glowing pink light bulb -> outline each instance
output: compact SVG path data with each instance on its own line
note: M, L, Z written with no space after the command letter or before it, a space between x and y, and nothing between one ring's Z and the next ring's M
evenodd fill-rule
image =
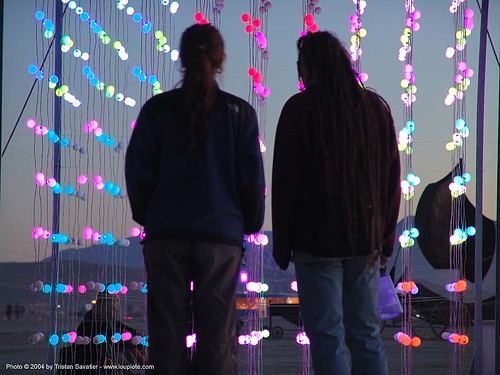
M127 341L131 339L132 338L132 334L129 332L127 331L122 333L122 341Z
M85 285L79 285L78 287L78 291L81 295L82 294L86 293L87 289Z
M101 176L97 175L93 177L93 183L96 184L103 182L103 180Z
M457 65L457 69L460 71L465 71L467 67L467 65L465 61L460 61Z
M77 337L77 333L73 331L72 332L68 332L68 334L70 337L69 343L74 343Z
M98 232L93 232L92 235L92 240L96 242L98 242L100 238L100 233Z
M91 227L86 227L83 231L83 238L86 240L90 240L92 237L93 231Z
M142 230L139 236L140 239L143 240L144 240L146 236L146 232L143 230Z
M90 124L88 123L84 125L83 126L83 131L87 133L90 133L92 131L90 127Z
M268 97L270 94L270 89L268 87L264 87L262 94L264 97Z
M104 188L104 183L102 182L95 184L95 188L98 190L103 190Z
M77 182L82 185L86 184L88 180L88 177L82 174L83 175L79 175L77 179Z
M240 274L240 282L242 283L246 283L248 280L248 272L246 271L241 271Z
M360 75L360 79L362 83L363 81L363 83L367 81L369 77L367 73L366 72L362 72Z
M135 120L134 119L131 123L131 128L134 129L136 125L137 121Z
M103 131L101 128L96 128L94 131L94 135L97 136L97 137L102 135Z
M26 126L31 129L33 129L36 125L36 121L33 119L28 119L26 122Z
M34 131L36 135L40 135L41 137L42 133L42 126L36 126L34 129Z
M47 127L43 126L41 128L41 133L44 137L48 132L49 131Z
M460 74L456 74L454 80L457 84L461 83L463 81L464 77Z
M138 237L139 236L141 232L139 228L137 227L132 227L130 232L131 236L136 237Z
M466 74L464 75L468 78L470 78L474 75L474 71L472 69L468 68L467 68L464 73Z
M50 231L45 229L43 233L42 238L47 239L49 239L51 235L51 232Z
M74 290L73 286L68 284L67 286L66 284L66 289L64 293L72 293Z
M45 179L45 175L43 173L39 172L35 174L35 180L38 181L44 181Z
M471 9L469 8L465 10L464 15L465 18L469 18L469 19L473 17L474 15L474 11Z
M194 281L190 281L190 291L194 291Z
M46 182L48 186L53 187L56 185L56 180L53 178L48 178Z
M128 287L124 285L120 291L121 292L119 293L124 295L128 293Z

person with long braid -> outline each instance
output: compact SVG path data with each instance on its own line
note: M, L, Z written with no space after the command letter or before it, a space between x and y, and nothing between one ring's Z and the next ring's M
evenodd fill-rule
M263 224L265 184L256 113L246 101L221 90L215 81L216 75L221 72L225 55L223 40L218 30L210 25L193 25L184 31L180 45L183 78L181 87L155 96L146 103L141 110L127 150L125 171L127 188L134 220L145 227L146 234L144 252L148 283L147 306L149 345L149 363L155 367L148 374L188 374L231 375L235 373L233 350L236 338L236 289L242 253L243 235L258 232ZM192 361L186 347L186 336L192 333L190 326L191 313L193 318L196 347ZM190 288L193 280L193 311L190 307Z
M382 97L362 85L353 69L349 56L341 42L328 31L305 34L298 41L298 74L306 90L291 97L284 106L278 123L274 151L272 190L273 256L280 268L287 269L290 261L295 263L301 313L306 334L310 337L313 366L316 375L387 374L386 356L380 336L378 306L379 266L392 254L400 201L400 164L393 120L389 107ZM346 347L350 350L350 362Z

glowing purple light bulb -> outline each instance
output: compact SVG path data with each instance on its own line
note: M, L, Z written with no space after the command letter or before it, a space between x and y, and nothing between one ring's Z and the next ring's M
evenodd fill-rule
M131 236L136 237L138 237L139 236L141 231L140 230L138 227L132 227L130 232Z

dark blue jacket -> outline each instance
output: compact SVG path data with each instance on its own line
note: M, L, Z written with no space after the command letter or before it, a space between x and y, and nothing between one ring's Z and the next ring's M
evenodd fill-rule
M145 227L147 238L167 238L183 240L199 240L232 244L241 246L244 234L255 233L261 229L264 216L264 196L265 184L262 157L260 152L258 126L255 110L246 101L217 88L214 107L209 115L210 131L198 139L194 149L189 151L176 147L174 113L182 99L182 91L177 89L154 96L142 107L127 150L125 170L127 190L134 220Z

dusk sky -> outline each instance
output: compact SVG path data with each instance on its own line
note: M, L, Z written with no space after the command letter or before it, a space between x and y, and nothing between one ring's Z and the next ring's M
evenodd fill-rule
M414 172L421 177L414 203L415 208L425 186L445 176L452 168L450 155L445 148L453 133L453 109L444 105L444 99L453 79L453 62L445 57L445 50L454 43L453 18L448 11L451 1L416 0L415 5L422 13L420 30L415 34L413 62L418 90L414 111L416 127L413 158ZM36 101L34 95L28 105L2 163L0 219L0 262L33 262L34 258L31 234L33 227L34 169L33 132L25 127L26 120L34 115ZM405 23L404 1L389 0L367 1L368 5L362 21L369 34L363 41L362 70L369 74L368 86L373 88L387 99L391 107L397 131L403 127L403 106L400 99L403 62L398 61L399 40ZM27 0L5 0L4 22L2 140L3 149L33 82L33 76L26 71L29 65L36 64L35 37L41 37L34 15L41 1ZM267 83L272 93L267 100L267 113L265 166L268 187L270 187L274 137L279 114L286 100L297 91L296 54L295 44L302 26L302 8L300 0L274 0L270 10L268 40L270 56ZM248 79L246 72L249 66L248 36L244 33L240 15L248 10L248 2L243 0L226 0L221 16L221 31L225 40L227 58L220 82L222 89L248 99ZM487 81L486 86L484 160L484 213L495 221L498 107L499 95L499 69L489 45L487 51ZM480 15L476 2L469 0L469 6L475 13L475 28L468 42L468 66L474 70L471 87L467 92L467 118L471 132L467 148L467 171L473 175L473 180L468 185L467 197L474 203L476 126L476 110ZM315 17L320 29L332 31L345 42L349 43L349 16L356 10L351 0L321 0L322 13ZM180 7L175 19L176 37L193 22L195 0L179 0ZM500 51L500 0L491 0L490 4L489 29L496 50ZM129 92L135 93L140 91L137 80L130 73ZM271 230L270 199L268 195L265 230ZM128 52L131 57L140 53L140 46L130 42ZM129 0L129 4L140 10L141 4L160 0ZM133 118L137 115L143 102L138 102L134 108L128 110L128 115ZM81 0L82 7L89 2ZM172 42L174 49L178 43Z

